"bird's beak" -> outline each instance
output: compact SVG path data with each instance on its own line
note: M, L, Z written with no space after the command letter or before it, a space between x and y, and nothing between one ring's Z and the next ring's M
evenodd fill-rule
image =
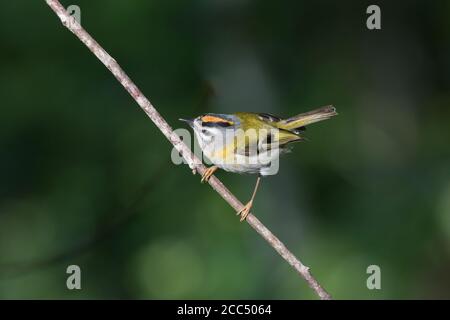
M195 119L186 119L181 118L178 120L188 123L192 128L194 120Z

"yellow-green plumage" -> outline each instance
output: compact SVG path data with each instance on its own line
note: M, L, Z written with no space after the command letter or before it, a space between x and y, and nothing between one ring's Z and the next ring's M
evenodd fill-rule
M337 114L335 108L332 106L327 106L304 113L285 119L280 118L269 114L257 113L239 112L234 114L240 119L241 124L240 127L244 131L251 129L278 129L275 139L281 147L282 146L291 142L303 140L302 139L299 128L301 128L313 123L328 119Z

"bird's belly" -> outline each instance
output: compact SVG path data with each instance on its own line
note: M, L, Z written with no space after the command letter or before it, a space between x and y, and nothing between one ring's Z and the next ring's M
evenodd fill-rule
M253 155L245 155L235 154L231 156L225 157L217 157L212 153L209 155L205 153L205 154L212 163L222 169L229 172L242 173L257 173L263 175L268 175L275 174L272 169L276 169L278 172L278 161L280 153L278 149L274 149L272 150L263 152Z

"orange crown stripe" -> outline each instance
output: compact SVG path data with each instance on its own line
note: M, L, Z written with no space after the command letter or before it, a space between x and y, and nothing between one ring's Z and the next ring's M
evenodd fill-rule
M217 116L205 115L207 116L203 116L202 119L203 122L219 122L233 124L233 122L231 122L222 118L216 117Z

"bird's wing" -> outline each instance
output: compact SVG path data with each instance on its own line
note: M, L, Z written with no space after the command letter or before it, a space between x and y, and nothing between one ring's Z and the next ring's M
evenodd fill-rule
M236 154L248 156L256 154L265 151L279 148L283 148L287 144L293 142L302 140L302 137L290 131L276 128L264 128L256 134L248 131L241 131L241 133L236 135L234 141L234 151Z
M282 120L281 118L275 115L268 113L259 113L257 114L260 119L264 121L271 122L278 122Z
M282 129L279 129L277 130L278 134L278 144L282 147L289 143L303 140L303 139L298 133L287 130Z

